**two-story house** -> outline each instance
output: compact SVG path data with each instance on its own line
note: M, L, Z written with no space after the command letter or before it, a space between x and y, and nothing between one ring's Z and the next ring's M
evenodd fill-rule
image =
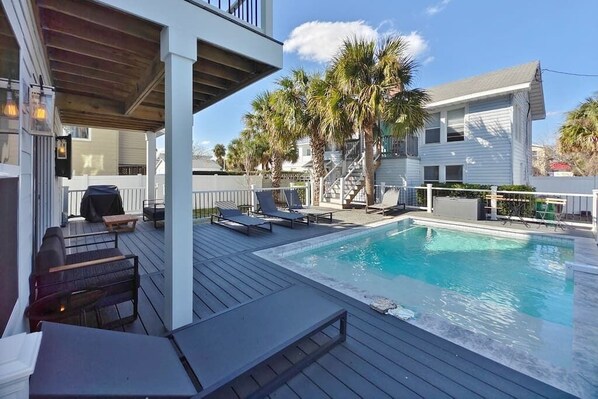
M433 87L427 89L432 98L426 107L430 115L424 129L417 134L417 151L389 151L392 146L399 147L404 141L387 137L383 138L381 162L376 174L376 183L418 185L423 183L446 182L457 182L500 185L509 184L527 184L532 173L532 121L546 118L540 65L537 61Z

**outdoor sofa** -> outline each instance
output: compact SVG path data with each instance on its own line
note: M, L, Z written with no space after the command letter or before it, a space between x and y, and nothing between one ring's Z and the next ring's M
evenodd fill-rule
M303 340L325 329L333 334L316 349L266 381L260 381L260 387L248 396L258 398L264 397L336 345L346 340L347 312L340 306L321 297L307 287L290 286L176 330L165 337L156 337L49 323L42 323L42 339L36 366L30 381L30 398L72 398L76 397L97 398L167 397L200 398L214 394L227 397L224 389L229 389L237 378L249 375L258 367L280 358L287 349L295 347Z
M272 232L272 223L263 219L245 215L241 212L234 202L230 201L215 201L215 207L219 214L212 214L210 218L211 224L216 224L231 228L233 227L228 223L222 223L225 222L231 222L245 228L245 234L249 235L250 229L252 228L258 230L264 230Z
M132 301L133 307L131 315L109 323L104 327L109 327L114 324L124 324L135 320L138 315L138 292L139 282L138 257L134 255L124 255L118 247L118 232L100 232L65 237L60 227L51 227L46 231L39 250L36 255L34 269L30 277L30 305L28 311L32 331L36 329L38 321L44 319L61 320L60 311L68 315L71 307L84 309L82 303L87 293L101 293L93 302L85 304L96 309L125 302ZM110 247L86 251L74 251L91 244L96 245L110 244ZM31 313L42 300L45 304L46 315L35 315ZM71 245L65 245L68 240L77 240Z
M332 223L332 214L337 210L323 207L303 207L303 206L296 189L289 189L284 191L286 200L289 211L294 212L312 217L314 218L317 224L320 218L328 218L330 223Z
M290 227L293 228L295 223L303 223L309 226L309 216L291 212L281 211L276 207L272 193L268 191L259 191L254 194L256 194L259 205L258 213L271 217L283 220L283 221L290 222Z
M165 203L161 200L144 200L142 205L143 209L143 221L152 221L154 224L154 228L157 228L157 222L164 221L165 217Z
M407 204L399 202L400 196L400 190L391 188L384 193L381 202L370 205L366 205L365 210L367 214L371 210L378 212L382 212L383 216L388 212L393 211L398 209L402 206L404 210Z

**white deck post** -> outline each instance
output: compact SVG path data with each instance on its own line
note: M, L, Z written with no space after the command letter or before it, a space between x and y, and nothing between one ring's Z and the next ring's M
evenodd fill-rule
M496 185L492 185L494 186L491 186L491 205L490 203L491 209L491 220L496 222L497 218L497 191L498 187Z
M345 178L343 177L341 177L340 182L340 188L339 186L340 192L340 203L343 208L344 206L344 202L345 192L344 187L345 189Z
M146 138L146 190L145 199L150 200L154 200L156 196L155 193L156 156L156 132L147 131L145 134Z
M165 183L166 187L165 198L165 312L164 316L166 328L172 330L193 322L193 251L192 206L192 136L193 120L192 97L192 82L193 65L197 58L197 38L168 27L161 31L161 59L165 64L165 120L166 168Z
M261 26L262 32L266 35L271 37L273 34L273 0L261 0L260 9L261 7Z
M592 192L592 230L596 236L596 240L598 243L598 189L594 189Z
M322 201L323 203L324 195L324 178L322 177L320 177L319 182L319 194L318 203L319 205Z
M433 202L432 188L432 184L428 183L427 185L426 183L427 191L427 213L432 213L433 206L432 202Z

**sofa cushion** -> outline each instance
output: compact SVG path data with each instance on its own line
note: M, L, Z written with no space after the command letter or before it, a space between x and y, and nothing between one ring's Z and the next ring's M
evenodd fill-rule
M67 257L66 256L66 246L64 237L62 229L59 227L49 227L46 231L44 235L43 240L45 240L50 237L57 237L60 241L62 246L63 252L63 256Z
M49 268L64 265L65 261L64 248L59 237L51 236L43 240L42 244L36 256L35 265L35 272L38 274L48 272Z
M122 252L117 248L106 248L102 249L87 251L80 252L66 255L66 260L65 264L71 264L91 261L105 258L109 258L122 255Z

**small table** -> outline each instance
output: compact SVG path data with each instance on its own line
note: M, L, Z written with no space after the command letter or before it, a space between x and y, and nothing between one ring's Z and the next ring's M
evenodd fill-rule
M499 200L507 203L507 207L509 212L508 217L502 224L506 224L510 220L512 224L512 217L517 217L526 227L530 227L529 226L523 215L525 207L530 201L526 199L510 198L503 198Z
M37 330L38 326L41 321L61 321L78 315L80 324L82 325L87 324L85 313L87 310L94 309L97 302L105 296L105 291L101 289L92 289L73 292L60 292L48 295L38 299L31 304L26 311L26 316L28 317L33 328Z
M117 215L103 216L103 221L108 231L127 232L131 232L135 230L136 225L138 218L133 216L124 214L125 215Z
M242 205L238 205L237 207L240 211L245 213L249 216L251 211L253 207L251 204L240 204Z

